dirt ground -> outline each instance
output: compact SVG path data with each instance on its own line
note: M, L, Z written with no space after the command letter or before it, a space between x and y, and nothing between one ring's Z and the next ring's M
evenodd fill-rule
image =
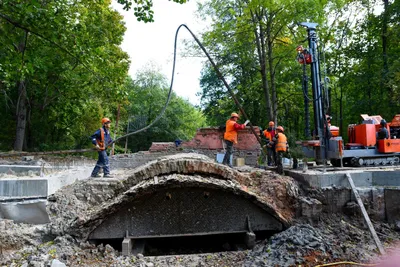
M269 266L317 266L323 264L344 261L349 261L359 263L372 263L380 260L376 246L366 225L360 215L348 216L342 213L334 214L322 213L317 220L298 216L298 200L302 197L309 197L308 193L299 188L296 181L289 177L279 175L273 172L249 168L240 170L249 174L251 178L246 186L248 190L258 195L277 209L292 224L289 228L264 240L259 240L253 250L241 250L228 252L150 257L141 255L126 257L109 245L95 245L78 241L70 235L51 236L48 225L36 225L16 224L8 220L0 220L0 266L35 266L138 266L142 267L171 266L181 267L216 266L231 267L244 266L248 267ZM395 225L390 225L384 222L373 221L375 229L388 254L400 246L400 233L396 231Z

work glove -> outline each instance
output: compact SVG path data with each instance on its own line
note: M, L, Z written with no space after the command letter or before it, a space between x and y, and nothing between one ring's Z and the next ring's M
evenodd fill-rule
M244 124L245 126L251 121L248 120L246 120Z
M95 147L96 147L96 150L100 151L101 149L99 145L97 143Z

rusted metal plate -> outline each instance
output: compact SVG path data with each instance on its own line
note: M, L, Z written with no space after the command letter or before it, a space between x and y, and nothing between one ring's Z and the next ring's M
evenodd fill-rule
M279 231L283 229L283 224L269 213L255 204L249 199L230 192L214 189L210 189L187 187L165 189L153 192L120 207L120 209L114 213L109 215L105 221L90 234L89 239L124 238L127 230L130 238L141 237L153 237L189 235L215 234L225 233L244 232L248 231L247 218L249 215L252 231L268 230Z

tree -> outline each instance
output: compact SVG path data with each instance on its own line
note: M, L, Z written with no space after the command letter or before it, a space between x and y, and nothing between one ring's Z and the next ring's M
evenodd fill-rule
M128 97L130 104L127 108L127 123L126 127L131 132L141 129L150 124L160 113L165 104L169 90L166 77L160 73L158 68L152 64L150 64L138 72L133 79L128 79L126 85L129 95ZM186 101L172 93L172 97L163 117L155 124L144 132L133 135L129 140L133 140L129 146L132 151L148 150L152 142L171 142L177 139L186 140L191 140L195 134L197 129L205 126L205 119L201 111Z
M145 23L150 22L154 22L153 17L153 13L152 9L153 3L151 0L142 1L144 0L117 0L118 2L119 3L123 5L125 10L129 10L131 9L133 4L137 5L132 9L134 10L134 14L136 17L138 21L144 21ZM173 0L173 2L179 3L181 4L186 3L187 0Z
M324 9L328 3L327 1L274 1L217 1L211 0L200 6L199 12L205 18L211 18L212 24L209 31L205 32L202 37L205 44L217 60L218 64L230 81L235 90L243 102L246 111L252 119L253 124L264 125L270 120L286 123L298 115L298 109L288 110L299 105L302 94L299 90L301 83L286 82L283 78L294 79L296 72L300 73L301 68L295 69L295 47L304 37L303 33L297 34L300 30L296 23L309 19L319 23L324 21ZM210 92L215 94L216 88L209 91L212 86L219 83L210 81L209 71L203 71L202 82L207 86L203 88L203 95L210 99ZM203 108L208 112L213 108L217 114L219 109L224 111L226 107L211 105L204 96L202 100ZM285 110L285 114L279 117L279 110ZM220 103L227 103L216 96Z
M0 66L2 70L0 74L0 88L5 97L1 107L16 124L14 150L31 149L39 149L40 144L45 144L49 141L54 142L54 147L67 147L76 144L87 124L87 116L95 123L102 114L108 110L107 106L118 98L116 92L126 77L129 63L128 56L118 47L122 41L125 28L120 14L109 7L111 1L81 1L72 5L65 0L47 2L31 1L12 1L4 0L0 6L0 24L1 40L4 45L0 49Z

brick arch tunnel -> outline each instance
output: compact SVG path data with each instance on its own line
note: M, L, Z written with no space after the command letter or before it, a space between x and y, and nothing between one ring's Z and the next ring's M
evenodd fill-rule
M144 240L205 236L238 235L242 236L246 245L252 247L257 236L253 233L270 231L275 233L283 230L289 225L289 221L272 205L255 193L249 191L246 185L250 177L219 164L215 163L207 157L195 154L183 154L163 158L136 169L126 172L126 176L115 179L99 179L79 182L64 189L49 197L48 210L51 216L51 225L54 231L67 233L80 239L101 243L106 243L111 240L119 240L123 253L128 254L132 251L132 247ZM73 209L65 209L66 202ZM73 196L66 200L67 195Z

